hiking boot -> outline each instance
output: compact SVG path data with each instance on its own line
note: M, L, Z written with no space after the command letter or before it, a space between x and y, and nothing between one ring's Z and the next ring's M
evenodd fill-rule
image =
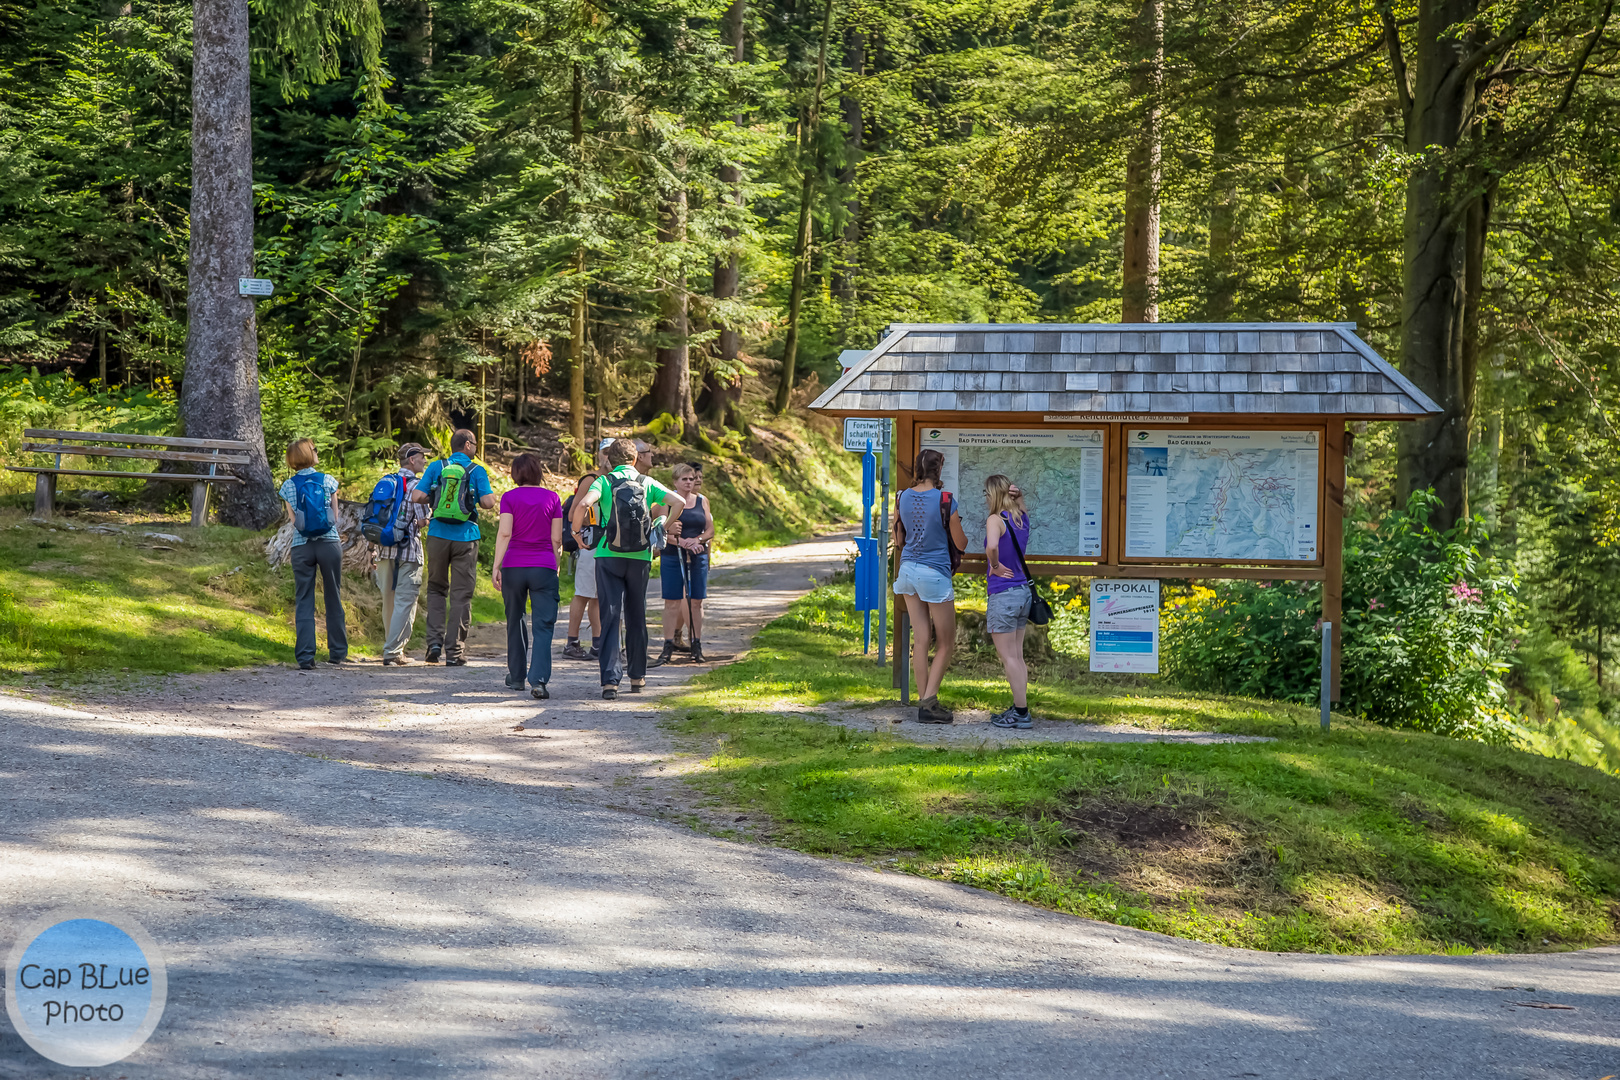
M630 693L637 694L642 693L645 686L645 679L631 679Z
M431 664L435 664L439 663L442 655L442 647L437 645L428 647L425 655L424 662Z
M592 653L578 642L574 641L566 644L561 653L563 658L573 660L587 660L592 658Z
M617 699L618 694L618 688L615 684L602 687L602 698L609 701Z
M661 654L657 657L649 660L648 667L656 667L661 666L670 662L676 650L675 644L669 640L665 640Z
M539 700L546 700L550 698L549 690L544 682L533 686L530 692L532 698Z
M508 675L504 681L505 687L510 690L524 690L526 681L520 678L515 680Z
M953 722L953 713L939 705L937 697L933 697L919 702L917 722L927 724L949 724Z
M690 647L691 660L695 663L705 663L707 662L702 650L701 643L698 639L692 639Z
M345 656L337 658L328 658L326 662L330 665L335 666L351 666L358 665L359 661Z
M312 661L305 663L299 663L298 667L301 670L308 671L315 670L316 664Z
M468 662L466 657L462 656L451 659L446 659L445 664L448 666L466 666Z
M383 662L384 666L407 666L416 662L403 655L395 657L385 657Z

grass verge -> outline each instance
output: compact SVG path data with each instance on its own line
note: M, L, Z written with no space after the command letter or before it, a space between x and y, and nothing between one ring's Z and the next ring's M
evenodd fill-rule
M191 671L291 660L294 640L292 575L290 569L270 570L264 557L264 535L223 526L193 529L166 522L126 525L114 534L88 532L89 515L41 526L19 512L0 510L0 681L14 682L32 674L127 669L133 672ZM377 656L382 642L380 595L369 577L344 576L343 591L351 651L359 655ZM500 598L481 572L473 611L475 622L504 618ZM179 544L152 539L147 531L181 536ZM426 635L420 618L413 641L419 644ZM318 614L318 630L324 652L324 617Z
M1036 668L1031 704L1041 719L1106 722L1268 736L1273 742L1231 744L1097 743L919 746L887 731L864 732L817 721L815 707L895 701L885 670L859 655L860 626L848 586L828 586L812 593L764 630L744 660L708 674L670 703L676 728L710 759L693 781L719 802L769 816L771 840L810 852L879 859L919 874L978 886L1057 910L1202 941L1270 950L1353 953L1520 952L1591 946L1620 940L1620 780L1586 767L1521 752L1341 720L1325 735L1310 712L1286 705L1178 692L1155 680L1091 677L1061 662ZM967 656L941 696L954 707L1004 705L1005 687L990 661Z

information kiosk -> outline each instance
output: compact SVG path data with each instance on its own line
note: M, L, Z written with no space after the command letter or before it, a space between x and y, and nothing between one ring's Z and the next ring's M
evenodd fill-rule
M944 485L957 496L969 545L962 571L983 573L983 479L999 471L1021 485L1033 520L1028 555L1032 573L1110 578L1256 578L1322 581L1324 621L1333 628L1331 700L1338 699L1346 422L1357 420L1416 420L1440 409L1356 335L1353 323L1161 324L896 324L810 406L832 415L892 420L897 490L909 485L916 453L928 446L945 456Z

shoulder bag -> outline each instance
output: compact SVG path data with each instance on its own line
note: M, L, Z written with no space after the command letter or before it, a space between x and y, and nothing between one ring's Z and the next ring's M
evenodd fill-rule
M1006 523L1008 535L1013 545L1031 594L1029 621L1036 625L1045 625L1050 622L1053 612L1050 604L1038 591L1033 577L1028 570L1010 516L1004 511L1002 515Z

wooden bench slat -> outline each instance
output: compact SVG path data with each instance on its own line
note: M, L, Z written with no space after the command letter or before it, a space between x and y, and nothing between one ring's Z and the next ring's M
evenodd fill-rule
M242 441L195 439L176 437L163 437L118 433L72 432L47 429L25 429L23 433L26 438L38 438L74 441L99 441L137 445L172 446L186 448L219 449L247 453L251 451L251 444Z
M49 467L7 466L8 470L29 473L82 476L111 477L152 482L195 483L241 483L241 478L226 474L211 476L204 474L117 471L113 470L97 470L59 469Z
M186 451L171 451L100 446L79 446L60 443L37 443L23 442L20 447L24 452L183 462L197 462L207 464L249 464L250 460L246 454L227 453L211 454Z

